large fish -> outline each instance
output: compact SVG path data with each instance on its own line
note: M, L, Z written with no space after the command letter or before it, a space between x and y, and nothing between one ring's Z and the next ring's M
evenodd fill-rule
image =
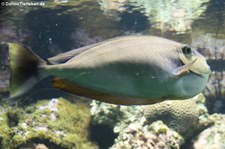
M41 79L49 75L57 76L52 83L55 88L61 89L75 94L81 96L92 98L97 100L115 104L132 105L153 104L164 100L175 99L186 99L195 96L203 90L207 83L210 72L210 67L208 66L204 57L194 49L185 44L154 36L127 36L112 39L99 43L64 53L48 59L48 63L44 61L26 47L22 45L14 43L7 43L1 44L1 51L9 51L9 58L10 78L9 96L12 98L20 95L27 91Z

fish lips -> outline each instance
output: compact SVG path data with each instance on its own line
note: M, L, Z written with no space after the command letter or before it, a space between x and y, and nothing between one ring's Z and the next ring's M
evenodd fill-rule
M198 65L194 63L189 70L189 72L196 75L200 77L204 77L209 75L210 73L211 75L211 71L210 67L206 62L205 60L205 63L203 67L204 68L203 70L201 66L201 69L197 69L199 68L194 66ZM180 62L181 66L182 66L186 65L180 58ZM198 59L197 60L198 62Z
M202 76L211 74L211 70L209 65L206 63L205 59L201 58L198 58L197 60L190 69L190 71L191 71L197 74L202 75Z

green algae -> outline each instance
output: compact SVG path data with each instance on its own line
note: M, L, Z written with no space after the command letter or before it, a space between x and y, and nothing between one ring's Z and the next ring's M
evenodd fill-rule
M7 146L8 148L12 148L11 144L12 140L11 139L12 135L12 131L8 124L7 110L3 107L0 107L0 119L1 117L0 126L0 148L4 149L3 146Z
M10 109L5 112L1 112L0 117L1 117L0 126L0 148L4 149L21 147L30 141L35 139L46 140L60 147L65 148L71 149L75 148L84 149L88 148L90 149L94 149L98 148L94 143L89 140L89 125L91 120L90 115L89 109L87 106L80 104L74 104L62 98L57 99L47 100L42 100L36 103L23 108ZM9 128L9 126L7 113L11 113L16 111L18 123Z

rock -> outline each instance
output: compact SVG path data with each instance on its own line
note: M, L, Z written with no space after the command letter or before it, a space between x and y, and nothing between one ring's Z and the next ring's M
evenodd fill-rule
M117 148L131 148L131 143L135 148L167 148L171 147L178 148L184 143L184 140L188 142L202 131L212 125L213 121L209 117L208 111L205 105L205 98L202 93L190 99L184 100L170 100L151 105L135 106L122 106L110 104L105 103L97 101L93 101L91 104L91 114L93 118L93 123L101 125L107 125L111 127L115 133L119 133L118 139L116 137L115 143L112 147L112 149ZM151 147L144 145L143 140L149 140L148 144L152 146ZM175 141L174 139L177 134L179 139ZM171 142L170 146L168 142ZM173 134L172 137L169 135Z
M125 128L131 123L138 121L139 123L143 123L150 124L158 120L162 121L169 127L180 133L183 133L196 123L198 119L200 110L203 115L205 111L204 106L199 106L199 109L196 105L196 101L201 100L206 98L201 94L191 99L185 100L170 100L151 105L137 106L121 106L94 101L92 102L91 107L91 112L93 119L93 123L102 124L106 124L112 127L115 133L119 132Z
M115 133L119 132L125 128L131 123L138 121L141 123L143 122L143 112L142 114L143 108L145 106L123 106L105 103L98 101L92 101L91 106L91 114L93 118L93 121L91 121L95 124L104 124L108 125L112 128L113 128Z
M23 108L18 108L11 111L17 111L13 113L15 122L10 126L8 125L10 120L7 113L9 112L2 113L1 118L2 116L3 121L0 126L0 136L1 140L0 141L1 149L16 148L20 147L36 139L43 140L50 143L56 147L66 148L70 149L74 148L85 149L96 149L98 148L94 143L89 140L89 126L91 118L89 110L87 106L80 104L74 104L62 98L57 99L47 100L41 100L34 104L27 106ZM34 143L43 143L39 141ZM48 144L45 144L47 148L48 148Z
M225 115L223 114L214 114L210 116L209 119L213 120L215 124L212 126L206 129L199 134L193 141L194 142L193 147L195 149L224 149L225 147Z
M35 149L49 149L43 144L37 144Z
M163 149L168 148L179 149L181 144L185 143L184 142L183 138L176 132L170 129L161 121L156 121L158 122L155 122L150 125L145 125L144 127L141 125L135 124L131 124L125 129L121 132L120 132L118 137L115 141L115 144L109 149L119 149L124 148L129 149L133 148L134 149Z

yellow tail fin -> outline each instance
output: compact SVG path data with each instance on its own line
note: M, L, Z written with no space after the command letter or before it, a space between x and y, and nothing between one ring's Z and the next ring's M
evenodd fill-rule
M5 68L4 69L0 69L0 93L1 95L1 90L5 92L7 90L9 98L11 98L19 96L23 94L35 85L41 78L41 77L38 70L39 66L45 64L45 61L44 61L35 54L28 48L20 44L16 43L1 43L0 48L0 53L4 53L0 56L0 60L1 68ZM3 79L1 81L1 77L5 79L5 83L1 83Z

